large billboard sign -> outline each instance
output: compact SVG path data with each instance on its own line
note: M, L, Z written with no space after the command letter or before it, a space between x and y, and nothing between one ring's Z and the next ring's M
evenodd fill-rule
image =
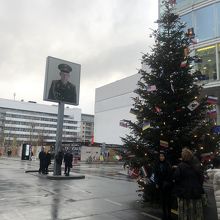
M79 101L80 79L80 75L81 65L49 56L48 58L47 56L46 69L44 87L44 95L43 99L46 101L58 102L62 102L66 104L77 105L79 105Z

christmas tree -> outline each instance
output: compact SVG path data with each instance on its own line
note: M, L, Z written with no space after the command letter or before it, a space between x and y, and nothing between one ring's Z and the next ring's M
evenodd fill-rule
M179 16L175 14L173 4L168 1L164 1L164 11L157 23L158 23L158 30L153 31L152 36L155 40L155 43L151 49L152 52L142 55L142 69L139 70L140 78L136 91L137 96L133 98L134 102L131 112L136 115L136 122L126 121L131 131L129 135L122 139L128 150L128 159L131 167L138 168L145 166L152 166L158 157L157 153L161 150L166 151L169 160L171 164L177 164L181 151L183 147L188 147L200 153L209 150L204 148L211 146L204 146L204 140L214 140L210 132L214 121L207 118L207 112L214 106L207 104L207 97L201 97L202 85L197 82L201 74L192 67L197 63L202 61L198 56L192 54L190 47L195 41L195 36L193 28L185 30L186 24L181 21Z

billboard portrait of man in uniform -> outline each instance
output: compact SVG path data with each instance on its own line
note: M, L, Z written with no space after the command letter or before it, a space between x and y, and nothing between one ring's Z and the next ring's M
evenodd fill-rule
M71 71L72 73L72 68L67 64L60 64L59 63L58 68L60 71L60 79L58 80L53 80L50 87L48 97L48 99L63 101L71 103L76 103L76 87L70 82L69 82Z
M66 104L74 105L78 105L79 103L79 99L80 79L80 75L81 65L76 63L74 63L49 56L48 58L47 56L46 70L44 86L44 100L47 101L58 102L62 102Z

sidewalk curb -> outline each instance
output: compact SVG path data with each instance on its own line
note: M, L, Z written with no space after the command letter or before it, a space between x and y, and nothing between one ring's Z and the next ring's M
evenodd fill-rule
M85 179L85 175L80 174L76 173L72 173L71 171L70 176L58 175L60 176L55 176L52 174L53 170L50 170L48 171L52 173L50 174L51 173L47 174L48 175L42 174L38 174L38 170L26 170L25 173L35 173L34 176L37 176L41 178L53 180L63 180L78 179Z

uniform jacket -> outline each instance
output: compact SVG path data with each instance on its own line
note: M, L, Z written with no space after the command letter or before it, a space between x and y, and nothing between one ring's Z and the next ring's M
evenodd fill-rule
M61 80L53 80L49 91L48 99L55 100L64 101L72 103L76 103L76 89L74 85L72 83L68 82L65 84L63 84Z

